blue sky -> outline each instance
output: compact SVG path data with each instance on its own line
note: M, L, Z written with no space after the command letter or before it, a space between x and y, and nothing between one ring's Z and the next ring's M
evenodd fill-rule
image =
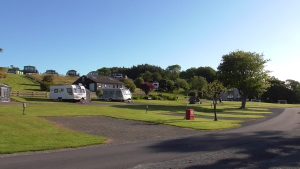
M42 73L47 69L54 69L64 75L68 69L75 69L84 74L102 67L122 66L127 67L146 63L160 66L164 68L170 65L177 64L181 65L183 69L202 66L210 66L216 69L220 62L222 55L238 49L248 51L262 53L270 60L267 67L271 74L283 80L290 78L300 81L298 73L298 66L300 62L300 1L295 0L153 0L27 0L0 0L0 47L5 50L0 55L0 66L6 66L13 65L21 67L25 65L34 65Z

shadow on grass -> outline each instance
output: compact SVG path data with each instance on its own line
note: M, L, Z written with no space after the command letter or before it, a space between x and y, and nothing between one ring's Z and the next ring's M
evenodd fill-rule
M38 84L29 84L23 83L18 85L27 86L41 86Z
M299 167L299 160L300 150L299 146L300 138L295 136L293 137L288 137L289 134L278 131L272 132L258 132L250 134L231 133L217 134L210 134L203 136L196 136L178 139L164 141L149 147L148 148L156 152L170 152L185 153L189 152L196 153L188 160L193 160L195 164L189 164L188 169L194 169L199 168L203 169L214 168L238 168L253 167L253 163L256 168L265 168L285 166L288 167ZM216 155L210 155L211 161L210 163L206 163L206 159L202 159L206 152L208 156L211 153Z
M55 102L53 100L46 98L23 98L27 101L32 102Z
M148 112L149 111L163 111L176 112L180 112L185 113L185 112L187 108L191 108L195 110L197 112L213 112L213 109L200 107L192 106L176 105L172 106L168 105L148 105ZM112 105L112 107L121 108L131 109L136 110L146 110L146 107L147 105ZM217 109L218 112L222 112L227 109Z

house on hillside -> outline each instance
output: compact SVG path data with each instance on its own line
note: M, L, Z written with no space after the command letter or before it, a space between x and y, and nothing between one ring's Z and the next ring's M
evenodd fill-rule
M92 71L88 73L87 76L98 76L99 75L97 71Z
M158 90L159 88L159 82L155 81L153 82L152 83L153 87L154 85L154 90Z
M0 102L10 102L10 100L11 88L9 86L2 84L0 84Z
M26 74L37 74L38 72L38 71L35 66L24 66L23 73Z
M94 92L98 90L98 89L107 88L124 88L124 84L118 80L111 77L105 76L82 76L72 84L81 84L91 91Z
M23 74L23 70L22 72L18 67L12 67L8 69L7 73L14 74L22 75Z
M78 74L76 70L70 70L65 74L68 76L79 76L79 72Z
M47 71L43 74L52 75L58 75L58 73L54 70L45 70Z
M221 99L227 101L239 101L241 98L240 94L238 89L234 88L232 89L231 89L222 94Z

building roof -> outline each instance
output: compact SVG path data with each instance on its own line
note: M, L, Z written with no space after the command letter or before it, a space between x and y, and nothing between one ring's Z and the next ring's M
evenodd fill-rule
M98 83L113 84L123 84L123 83L116 79L111 77L105 76L87 76L87 78L91 79L93 81Z

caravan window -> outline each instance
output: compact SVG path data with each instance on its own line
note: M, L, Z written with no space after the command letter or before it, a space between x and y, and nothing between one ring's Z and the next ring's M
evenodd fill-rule
M121 91L117 91L116 94L117 97L122 97L122 95Z
M67 88L67 92L68 94L72 94L73 93L72 88Z
M54 89L54 93L58 93L58 89Z

